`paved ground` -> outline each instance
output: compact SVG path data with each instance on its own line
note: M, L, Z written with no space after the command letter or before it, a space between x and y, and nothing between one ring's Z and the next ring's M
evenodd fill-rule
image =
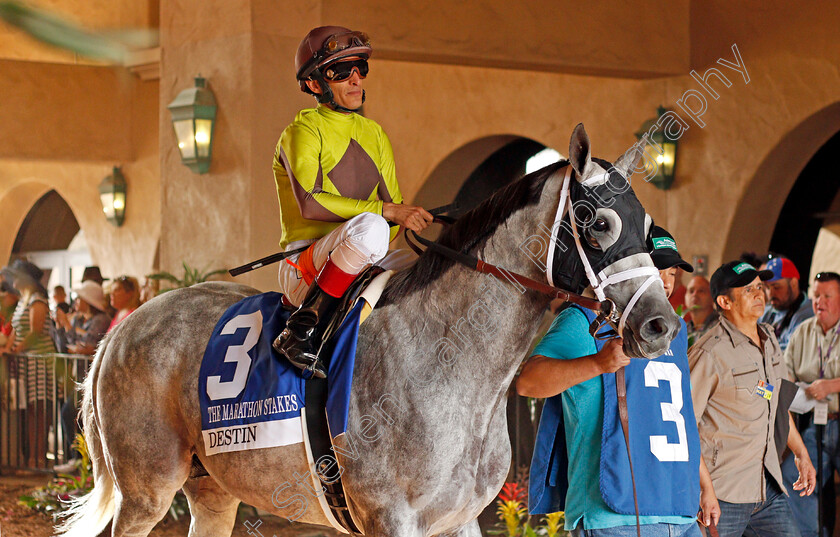
M33 511L17 503L17 498L47 483L49 476L29 475L5 476L0 477L0 536L5 537L51 537L54 533L50 516ZM257 516L253 510L243 508L232 535L234 537L336 537L342 535L330 528L301 524L294 524L279 518L268 516ZM175 522L169 515L149 534L153 537L186 537L188 533L189 519L188 515ZM110 526L101 535L110 537Z

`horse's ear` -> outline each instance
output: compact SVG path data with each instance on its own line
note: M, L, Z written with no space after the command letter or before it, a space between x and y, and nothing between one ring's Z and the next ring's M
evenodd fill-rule
M569 149L569 159L572 166L576 173L579 181L583 179L586 171L591 162L590 141L582 123L579 123L575 128L572 134Z
M613 166L624 177L629 181L632 175L637 171L642 171L645 169L637 170L639 163L643 156L644 149L642 145L638 144L633 144L620 158L616 160Z

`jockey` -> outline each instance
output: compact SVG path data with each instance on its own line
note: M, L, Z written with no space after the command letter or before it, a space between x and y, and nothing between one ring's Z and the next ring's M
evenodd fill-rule
M402 225L419 233L431 223L433 216L420 207L404 205L396 176L392 149L388 137L377 123L357 113L366 98L362 83L369 71L368 62L372 49L367 34L336 26L323 26L311 30L299 45L295 59L296 77L303 92L314 95L319 104L315 109L303 109L283 132L276 147L273 166L281 214L281 247L288 251L310 245L308 249L281 264L278 277L285 304L299 308L291 315L284 330L275 340L272 346L295 366L320 378L326 378L326 371L317 356L323 332L339 300L360 272L385 257L390 243Z

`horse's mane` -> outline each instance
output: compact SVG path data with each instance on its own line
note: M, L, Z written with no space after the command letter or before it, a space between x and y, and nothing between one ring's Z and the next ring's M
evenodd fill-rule
M538 203L547 179L560 168L569 162L564 160L532 173L498 190L489 198L476 207L459 218L455 223L444 230L436 242L460 252L468 253L484 245L490 235L515 212L527 206ZM439 254L427 250L412 267L400 272L389 280L379 304L384 305L394 302L399 298L423 289L440 277L450 267L457 262Z

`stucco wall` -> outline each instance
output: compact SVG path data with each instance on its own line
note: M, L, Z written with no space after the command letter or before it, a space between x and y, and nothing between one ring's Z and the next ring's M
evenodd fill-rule
M33 76L14 88L15 105L34 115L31 122L18 122L13 126L3 125L4 133L11 129L38 145L19 151L31 158L0 158L0 229L7 230L0 235L0 257L8 259L19 227L32 205L47 191L54 188L68 203L85 234L93 261L101 266L104 275L113 276L122 273L141 275L151 272L161 227L157 113L158 85L154 82L142 82L125 72L109 75L112 69L82 67L82 79L62 86L67 95L62 99L32 102L25 99L28 94L34 98L40 95L39 80L55 77L55 69L65 75L66 66L54 64L29 64L44 71L42 77ZM115 165L121 166L127 182L126 220L123 226L117 229L104 219L97 186ZM108 77L121 81L109 87L115 91L110 101L99 92L97 82ZM50 129L51 124L55 130L67 129L62 136L38 134ZM95 69L95 76L85 76L89 69ZM107 114L97 109L104 103ZM56 123L56 117L66 121Z
M406 200L435 189L455 192L466 176L434 173L460 147L524 135L565 154L573 125L584 121L596 155L613 160L636 141L633 134L660 104L674 108L690 126L681 139L675 186L666 193L638 180L633 185L651 215L675 234L684 255L708 254L711 267L743 250L766 250L779 209L800 170L823 142L840 129L840 42L834 37L840 6L826 2L792 6L782 3L677 2L642 11L627 6L589 7L526 2L514 9L496 0L442 6L426 14L417 4L377 0L354 7L334 0L281 2L171 0L160 6L161 78L150 91L129 75L102 75L103 67L66 67L74 72L91 68L90 100L65 98L47 106L24 97L44 94L39 82L58 73L48 64L14 66L18 74L42 68L18 94L17 111L0 108L0 115L21 123L55 125L54 117L83 116L87 106L96 120L83 123L89 137L11 130L33 143L0 141L0 202L36 200L34 185L19 191L20 181L56 186L70 203L99 258L119 241L131 245L119 266L139 275L150 266L160 234L160 269L178 270L182 260L202 268L230 267L276 251L279 229L270 159L278 136L297 110L314 102L296 89L292 59L299 39L310 27L331 22L369 31L377 48L368 80L365 113L382 124L395 147L398 173ZM207 78L220 106L210 174L198 176L180 164L166 105L200 73ZM73 191L71 175L82 175L94 186L123 155L130 197L125 229L107 230L96 200ZM676 104L690 90L700 90L707 102L702 129ZM709 83L720 95L715 101L688 72L693 68L701 74L714 65L733 83L728 89L717 79ZM266 289L275 288L274 270L264 269L239 280ZM115 132L114 120L123 108L133 109L130 141ZM721 58L734 62L732 45L736 43L751 82L716 61ZM133 176L142 176L144 217L135 221ZM3 214L4 229L15 230L27 208ZM0 90L16 91L3 75ZM124 80L137 91L123 91ZM81 84L66 84L79 93Z
M642 10L637 3L623 2L588 3L583 9L580 3L567 0L522 0L512 3L506 0L475 0L468 2L439 2L431 9L428 1L371 0L355 3L338 0L323 0L322 19L369 32L378 58L452 64L486 66L636 77L661 76L678 74L687 70L690 56L689 11L690 2L686 0L646 2Z

